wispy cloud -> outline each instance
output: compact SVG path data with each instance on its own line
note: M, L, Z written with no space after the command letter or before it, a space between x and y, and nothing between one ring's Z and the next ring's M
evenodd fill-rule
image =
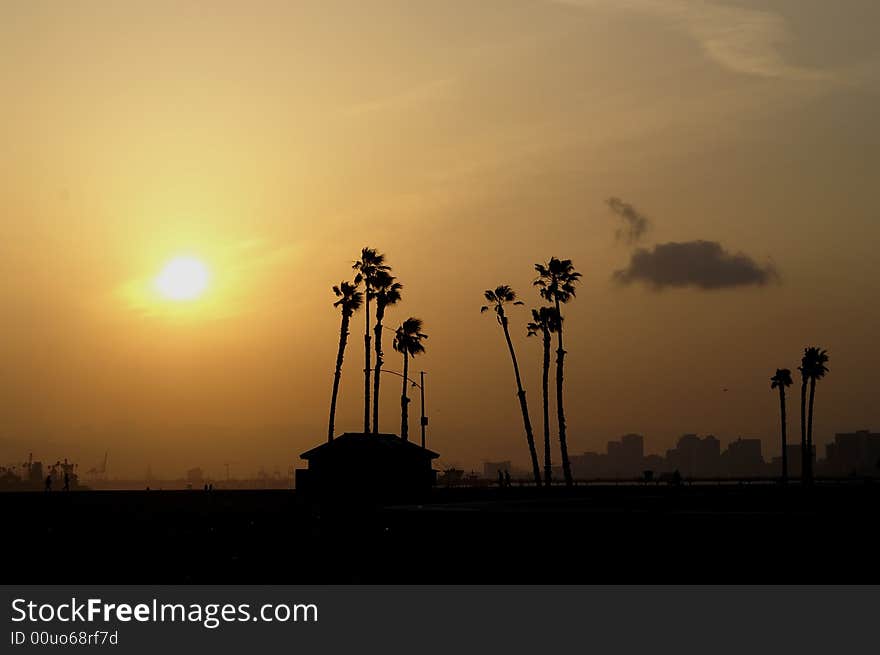
M792 38L787 23L783 17L771 11L723 5L705 0L549 0L554 3L589 9L618 10L649 14L670 22L694 39L711 59L730 71L767 77L807 80L827 79L831 75L825 71L798 66L787 62L780 51L780 47Z
M618 241L623 240L630 244L636 244L648 230L650 226L650 222L648 218L636 209L632 204L628 203L617 197L612 197L607 199L606 203L613 213L621 220L622 224L616 231L616 237Z

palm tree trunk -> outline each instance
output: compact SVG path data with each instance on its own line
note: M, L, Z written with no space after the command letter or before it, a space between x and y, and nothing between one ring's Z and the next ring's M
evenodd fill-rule
M408 406L409 400L407 396L408 368L408 353L404 350L404 361L401 400L401 440L408 441Z
M343 312L341 325L339 342L330 408L328 431L328 442L333 440L334 434L335 417L338 393L340 382L345 349L347 344L347 339L349 332L349 326L350 316Z
M805 377L802 379L801 396L801 480L802 484L806 484L807 476L807 462L806 451L807 447L806 430L806 401L807 381Z
M552 462L550 436L549 405L549 384L550 352L551 338L549 332L545 331L543 337L542 387L543 415L544 457L544 483L548 488L552 483Z
M522 386L518 364L513 345L510 336L506 316L502 320L502 326L508 347L512 360L517 387L517 394L519 399L533 471L533 475L536 486L540 487L541 483L540 469L533 432L528 410L525 391Z
M556 308L559 324L557 334L557 340L558 344L556 366L556 387L557 413L562 464L565 482L568 487L573 486L573 481L568 454L565 416L563 402L563 381L564 361L565 351L563 347L563 333L562 316L560 310L560 304L557 298L556 303Z
M374 344L376 357L374 370L373 385L372 429L372 433L378 433L379 413L379 393L380 387L381 369L384 362L382 356L382 324L384 316L384 306L377 304L376 317L376 324L374 329L375 337L375 342Z
M364 338L365 349L364 388L364 434L370 433L370 387L371 355L370 350L371 340L370 335L369 286L367 286L365 296L366 297L365 308L366 324Z
M782 474L781 478L784 485L788 480L787 443L786 403L785 400L785 390L784 385L779 384L780 400L781 431L782 451Z
M807 428L807 443L808 477L809 484L813 482L813 460L812 455L813 447L812 432L814 409L814 402L816 383L816 378L810 378L810 385L809 406Z

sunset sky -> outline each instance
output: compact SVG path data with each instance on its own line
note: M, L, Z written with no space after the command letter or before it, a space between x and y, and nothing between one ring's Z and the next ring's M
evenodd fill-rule
M404 287L404 302L387 313L391 328L410 315L424 319L427 351L411 368L428 371L429 446L441 453L441 464L474 467L485 459L527 460L512 372L501 332L492 317L479 314L483 290L508 282L534 307L533 264L555 256L570 258L584 275L577 299L566 308L566 373L570 451L604 450L606 441L627 432L643 432L649 452L664 452L684 432L765 438L765 458L778 454L778 398L768 380L777 367L796 369L805 344L829 349L831 374L818 386L815 430L820 456L834 432L880 427L877 387L880 279L878 273L880 153L880 4L873 0L672 0L126 1L0 0L0 464L69 457L90 468L109 450L114 475L179 475L196 464L217 477L229 461L234 475L286 466L324 438L339 326L330 287L351 276L351 263L365 244L384 252ZM363 314L354 319L340 396L338 431L359 429L362 410ZM175 302L156 293L155 280L169 260L181 257L203 262L210 274L203 297ZM540 433L540 342L525 337L526 309L516 308L510 316L536 429ZM398 432L400 386L383 379L382 429ZM388 342L386 365L401 368Z

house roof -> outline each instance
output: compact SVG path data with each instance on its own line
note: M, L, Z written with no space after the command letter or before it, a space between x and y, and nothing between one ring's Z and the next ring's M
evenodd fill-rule
M354 433L344 433L333 440L320 445L305 452L299 456L303 459L308 460L317 455L325 455L331 452L343 452L354 457L359 453L383 451L390 453L406 453L426 455L431 459L439 458L439 454L418 445L410 441L405 441L395 434L381 433L374 434Z

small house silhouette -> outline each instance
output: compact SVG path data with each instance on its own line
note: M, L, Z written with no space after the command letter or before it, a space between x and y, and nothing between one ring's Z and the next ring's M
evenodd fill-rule
M296 470L296 491L309 500L404 502L419 500L428 494L435 482L435 473L432 468L432 461L440 456L436 453L392 434L346 433L332 440L303 453L299 456L308 462L308 470Z

